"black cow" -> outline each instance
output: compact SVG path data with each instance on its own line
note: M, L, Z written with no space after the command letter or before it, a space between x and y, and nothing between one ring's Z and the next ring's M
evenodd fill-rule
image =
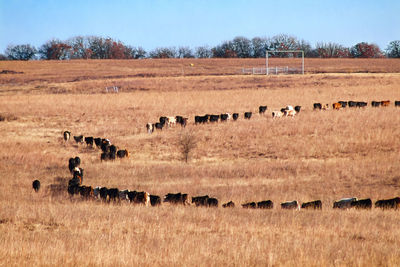
M301 106L295 106L294 109L296 112L297 113L299 113L301 109Z
M84 139L86 144L87 144L88 147L89 145L93 147L94 145L94 138L92 137L85 137Z
M207 114L203 116L195 116L195 124L202 123L203 123L203 124L208 122L210 117L210 116L211 115Z
M250 119L252 115L252 112L245 112L244 115L245 120L246 119Z
M234 202L232 201L230 201L222 205L223 208L234 208L235 206Z
M313 105L313 109L316 110L317 109L321 110L322 108L322 107L321 103L314 103Z
M395 198L382 200L379 200L375 202L375 206L376 208L387 209L396 209L400 208L400 198L398 197Z
M254 209L257 208L257 203L255 202L252 202L248 203L242 204L242 207L245 208L250 208Z
M356 103L356 107L360 107L359 108L367 106L367 102L360 102L362 101Z
M177 194L169 193L168 194L164 196L164 202L168 202L172 204L181 204L185 205L187 202L188 196L187 194L175 193Z
M40 181L38 180L34 180L32 184L32 186L35 192L38 192L40 188Z
M322 202L321 200L318 200L314 201L302 203L301 208L304 209L320 209L321 211L322 207Z
M207 206L208 204L208 202L209 196L207 195L203 196L192 197L192 203L193 203L197 206Z
M154 124L155 129L162 130L165 124L166 123L162 123L158 122Z
M150 195L150 202L151 206L156 206L161 205L161 200L160 196L154 195Z
M78 156L74 158L70 158L69 161L69 162L68 166L71 173L73 173L75 168L80 166L81 161L79 157Z
M187 123L188 118L185 118L181 116L176 116L175 119L176 119L176 123L180 124L183 128L184 127L188 124Z
M119 192L118 188L111 188L107 190L108 201L110 202L112 199L115 203L115 201L119 200Z
M272 201L271 200L267 200L265 201L257 202L257 208L262 209L273 209L273 205L274 206Z
M122 158L126 157L129 158L129 154L128 150L124 149L126 150L118 150L117 152L117 156L118 158Z
M371 104L372 107L377 107L381 106L381 102L379 101L372 101Z
M99 191L101 200L106 201L107 199L108 193L107 195L108 189L105 187L101 187Z
M84 137L85 136L81 135L79 136L74 136L74 139L76 143L83 143Z
M342 108L346 108L348 103L346 102L348 101L338 101L338 103L340 103Z
M93 196L93 188L90 186L80 186L79 189L79 193L84 199L88 199Z
M218 122L218 121L220 117L219 115L210 115L209 120L211 122Z
M239 113L234 113L233 112L232 117L235 122L238 118L239 116Z
M259 114L264 114L266 112L267 108L267 106L259 106Z
M63 137L65 141L68 141L70 139L71 133L68 131L64 131L63 133Z
M400 107L400 101L395 101L395 107Z
M207 201L207 206L210 207L218 207L218 200L215 198L208 198Z
M164 116L163 116L159 118L159 122L164 125L165 124L168 122L168 118Z
M348 105L350 108L355 107L357 106L357 102L353 101L348 101Z
M367 198L369 199L364 199L358 200L351 202L351 207L353 207L357 209L371 209L372 207L372 203L371 199Z
M100 138L94 138L94 142L96 146L96 147L100 148L102 143L102 139Z
M229 114L220 114L220 120L223 121L227 121L229 117Z

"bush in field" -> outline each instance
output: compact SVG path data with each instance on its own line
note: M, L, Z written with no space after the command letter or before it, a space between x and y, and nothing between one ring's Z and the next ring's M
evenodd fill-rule
M187 132L184 132L180 137L178 143L179 148L182 155L182 159L187 163L193 151L193 149L195 149L197 145L197 141L195 135L191 133Z
M373 44L369 44L364 42L361 42L352 47L350 51L352 56L355 58L376 58L383 57L383 54L377 45Z

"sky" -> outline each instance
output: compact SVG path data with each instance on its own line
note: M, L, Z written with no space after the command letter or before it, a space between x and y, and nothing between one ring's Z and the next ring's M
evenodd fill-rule
M137 0L0 0L0 53L4 52L8 45L31 44L38 48L46 42L52 39L66 40L75 36L93 36L110 37L127 45L143 47L148 52L158 47L187 46L193 48L205 45L212 47L239 36L250 38L257 37L272 37L278 34L288 34L307 41L314 47L317 42L333 42L349 47L361 42L374 43L384 50L392 40L400 40L400 0L288 0L284 1L252 0Z

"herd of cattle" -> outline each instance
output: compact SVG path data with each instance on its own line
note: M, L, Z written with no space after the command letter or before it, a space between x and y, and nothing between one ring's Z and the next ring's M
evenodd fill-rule
M158 122L152 123L147 123L146 126L147 132L150 134L157 130L161 130L164 128L168 128L178 124L185 128L189 120L188 118L179 115L177 116L161 116ZM194 125L200 124L231 121L229 120L236 121L239 117L239 113L223 113L221 114L206 114L201 116L197 115L194 118ZM313 110L327 110L331 108L337 110L348 107L351 108L362 108L367 106L368 102L358 101L339 101L332 104L313 103ZM290 105L280 109L272 111L272 118L293 117L300 112L302 107L298 105L294 107ZM389 99L384 101L371 101L371 107L385 107L390 106L391 102ZM258 111L259 115L264 115L269 107L265 106L259 106ZM244 119L251 119L253 112L249 111L243 114ZM400 101L395 101L394 104L396 107L400 107Z

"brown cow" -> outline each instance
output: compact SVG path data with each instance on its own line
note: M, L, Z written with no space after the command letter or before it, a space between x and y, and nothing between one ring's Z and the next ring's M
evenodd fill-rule
M343 106L339 103L333 103L332 105L333 109L338 110Z
M235 206L234 202L232 201L230 201L222 205L223 208L234 208Z
M390 100L385 100L387 101L381 101L381 106L385 106L384 107L390 106Z

